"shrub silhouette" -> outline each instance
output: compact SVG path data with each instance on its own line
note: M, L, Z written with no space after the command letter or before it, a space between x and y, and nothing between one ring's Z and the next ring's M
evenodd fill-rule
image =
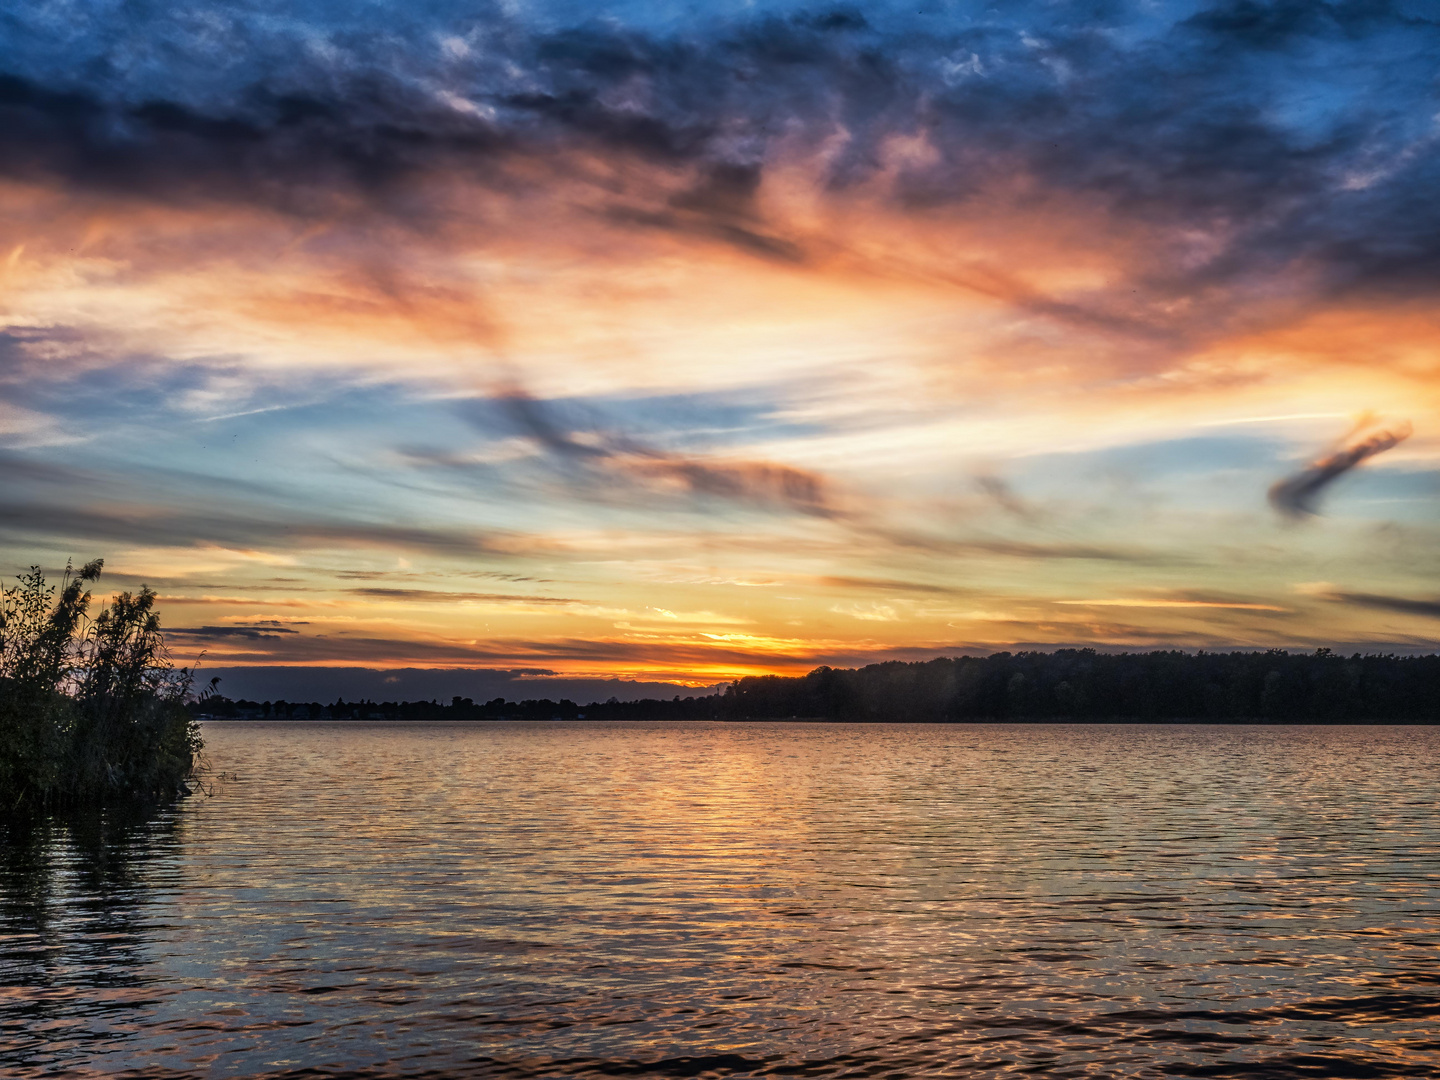
M201 744L198 727L184 707L191 683L190 671L175 668L168 658L151 589L121 594L93 620L87 616L92 597L86 586L99 578L104 562L95 559L76 572L69 564L58 591L34 565L0 596L0 806L40 811L118 799L159 800L183 794Z

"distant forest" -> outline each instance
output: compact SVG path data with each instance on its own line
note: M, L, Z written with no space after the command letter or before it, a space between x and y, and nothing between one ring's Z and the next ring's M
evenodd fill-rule
M509 702L501 697L481 704L458 696L449 702L358 702L310 703L231 701L216 693L191 706L198 715L217 718L428 720L580 719L713 720L801 719L864 722L1069 721L1073 722L1166 721L1291 723L1440 723L1440 656L1336 655L1326 648L1307 654L1282 651L1189 654L1179 651L1108 654L1089 649L1056 650L877 664L857 669L818 668L801 677L762 676L742 678L718 694L680 698L582 704L544 699Z

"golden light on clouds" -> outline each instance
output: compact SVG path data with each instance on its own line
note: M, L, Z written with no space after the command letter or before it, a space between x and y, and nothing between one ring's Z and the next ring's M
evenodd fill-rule
M0 301L7 389L0 410L12 564L104 555L116 579L157 586L183 651L205 648L211 664L521 665L700 682L755 671L1045 645L1429 647L1427 614L1366 599L1423 594L1433 545L1439 324L1415 197L1430 144L1400 137L1378 172L1376 144L1316 143L1315 120L1265 112L1278 87L1236 66L1225 85L1255 106L1227 144L1196 97L1134 100L1136 64L1210 84L1187 23L1160 29L1125 60L1058 24L1041 43L997 15L990 61L956 68L941 37L910 36L883 20L841 33L792 25L794 60L780 65L742 29L709 45L685 38L683 71L646 51L672 30L632 26L623 77L585 60L589 29L554 54L519 16L508 43L435 54L433 41L315 58L284 76L254 57L181 89L133 73L87 86L37 66L6 93L9 163L0 173ZM1312 520L1287 522L1265 494L1312 471L1366 412L1387 432L1413 432L1326 474L1306 497ZM865 77L851 33L902 64ZM1359 83L1327 105L1336 124L1366 107ZM284 31L257 31L257 49L285 49ZM1318 578L1342 583L1322 593L1294 589ZM387 91L356 90L378 72Z

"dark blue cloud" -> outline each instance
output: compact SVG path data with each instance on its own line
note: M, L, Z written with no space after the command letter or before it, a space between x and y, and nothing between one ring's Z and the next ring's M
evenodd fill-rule
M818 140L843 129L849 140L832 162L828 184L842 190L875 174L888 135L926 133L938 156L901 174L896 198L916 207L963 200L1017 172L1107 201L1115 213L1228 239L1220 253L1150 285L1159 292L1251 277L1303 259L1326 266L1334 289L1431 282L1440 245L1440 210L1428 195L1440 177L1433 57L1440 51L1440 31L1421 6L1392 2L1239 2L1203 5L1107 3L833 7L778 4L710 9L619 7L583 15L567 4L541 5L520 15L484 5L98 4L63 26L44 10L10 12L0 24L0 159L6 172L166 198L256 199L303 214L327 206L331 194L360 192L396 213L424 216L402 197L407 179L434 169L461 169L481 182L507 183L501 164L514 154L543 155L574 145L698 170L693 192L663 205L625 205L630 222L663 227L712 229L761 256L800 260L803 252L752 219L749 197L779 138Z
M1374 432L1363 438L1355 439L1317 459L1298 472L1276 483L1270 488L1269 497L1273 506L1287 517L1298 518L1316 514L1319 499L1337 480L1369 459L1392 449L1410 436L1413 427L1408 423Z

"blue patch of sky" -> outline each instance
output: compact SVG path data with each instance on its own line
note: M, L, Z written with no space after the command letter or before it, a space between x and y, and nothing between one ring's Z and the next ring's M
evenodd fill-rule
M157 356L134 355L116 358L110 365L90 367L78 371L61 365L58 376L42 369L7 389L7 398L14 403L53 416L75 426L78 433L92 432L118 424L149 424L159 422L183 422L188 415L174 406L186 394L201 391L229 373L242 371L238 363L232 366L226 362L184 363Z
M1322 512L1333 517L1359 518L1415 525L1440 525L1440 471L1429 468L1390 466L1379 463L1353 471L1339 479L1325 494L1320 504Z
M1131 444L1088 451L1033 455L1011 461L1004 474L1020 497L1039 502L1109 500L1118 484L1190 509L1267 511L1266 493L1270 484L1297 468L1292 444L1271 437L1257 436L1200 436Z
M175 504L198 498L207 501L253 496L305 508L374 508L377 485L385 482L385 470L376 459L376 449L443 433L448 422L454 427L448 434L457 441L465 433L443 408L413 398L405 388L391 385L349 386L319 379L298 387L251 388L234 416L220 403L207 415L172 405L190 390L206 390L219 371L183 366L147 369L155 379L136 380L136 370L101 370L70 381L31 384L29 406L61 417L63 427L84 436L83 441L44 448L43 457L54 462L115 474L114 498L155 498Z

